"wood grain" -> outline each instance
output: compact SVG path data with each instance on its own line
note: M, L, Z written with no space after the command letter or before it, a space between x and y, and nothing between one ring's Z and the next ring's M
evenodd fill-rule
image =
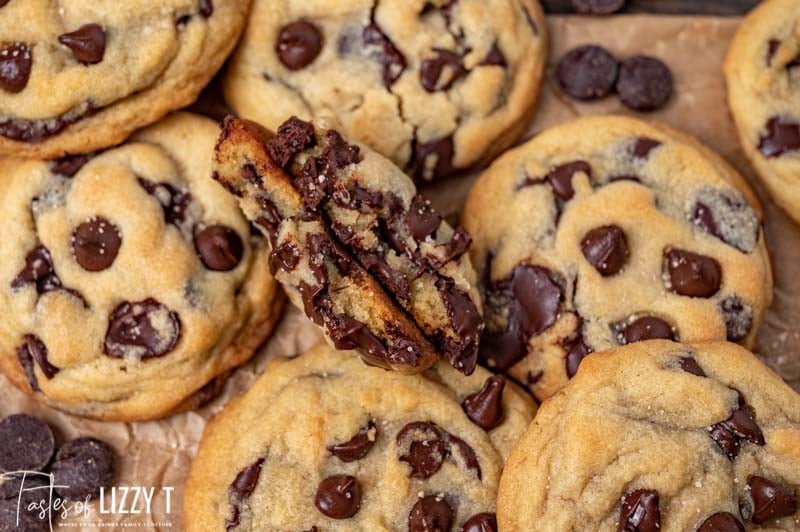
M672 14L692 14L733 16L744 14L758 4L760 0L628 0L622 13L649 13ZM541 0L547 13L573 13L570 0Z

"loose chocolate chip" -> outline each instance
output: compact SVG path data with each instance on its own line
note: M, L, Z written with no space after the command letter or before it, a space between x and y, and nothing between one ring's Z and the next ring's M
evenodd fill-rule
M313 125L294 116L279 126L276 137L266 142L266 148L273 162L279 167L286 168L291 159L298 153L317 144ZM249 180L260 187L261 180L251 165L247 165L242 168L258 178Z
M800 123L785 117L773 117L768 120L765 133L761 135L758 147L762 154L766 157L771 158L780 156L787 152L800 150Z
M565 361L567 374L569 378L574 377L577 373L579 367L584 358L593 352L593 349L585 343L582 327L582 321L581 319L575 332L563 341L561 345L565 349L566 353Z
M214 9L212 0L200 0L200 7L199 11L202 16L206 18L210 18L212 16Z
M71 500L84 500L88 497L93 498L99 495L101 488L109 487L114 479L114 470L115 458L113 450L105 443L96 439L84 437L70 441L60 448L56 454L51 470L56 491L61 497Z
M710 429L711 437L723 451L730 460L734 460L738 454L743 440L762 446L766 445L762 431L755 420L754 415L741 392L737 391L737 406L733 411L728 419L714 425Z
M640 137L635 140L632 149L632 154L635 158L642 159L648 158L652 150L663 144L660 141L644 137Z
M121 358L130 356L143 359L162 356L172 351L177 344L181 334L181 324L178 314L154 299L150 298L137 302L125 302L116 307L109 319L109 323L104 342L104 350L107 355Z
M546 177L550 183L555 194L562 200L567 201L571 199L574 195L574 190L572 184L572 177L577 173L584 173L591 178L591 167L586 161L574 161L557 166L550 170Z
M722 271L718 262L713 258L680 249L668 249L665 254L665 261L669 279L669 288L674 292L680 295L691 297L709 298L718 292L721 282Z
M152 196L161 204L164 214L164 218L166 223L178 226L184 222L186 212L193 198L190 193L180 190L171 184L165 182L157 183L139 177L138 182L146 192Z
M589 231L583 238L581 242L581 249L584 256L589 263L593 265L600 274L605 277L614 275L620 272L627 262L629 255L629 249L625 233L619 226L610 225L596 228Z
M749 335L753 325L753 312L752 308L736 295L731 295L726 297L720 302L718 307L721 314L726 325L726 335L728 340L734 342L739 342Z
M409 515L408 528L408 532L447 532L451 530L453 525L454 514L453 510L448 503L443 497L435 495L428 495L419 499L413 507Z
M59 510L48 504L50 499L48 486L30 486L26 479L26 488L32 491L23 491L19 499L19 494L13 498L0 500L0 530L19 532L48 532L52 530L49 519L51 515L56 516Z
M87 155L70 155L72 156L67 156L52 162L51 171L55 174L65 177L74 177L81 168L89 161L90 157Z
M745 532L745 529L742 523L734 516L727 512L721 512L714 514L704 521L698 529L697 532Z
M290 241L286 241L273 248L269 257L269 265L271 274L274 275L279 271L290 272L294 270L300 260L300 251L294 243Z
M318 487L315 498L315 507L326 516L335 519L346 519L354 516L360 508L361 500L361 492L359 484L355 477L347 475L334 475L323 480Z
M574 9L579 13L597 15L605 15L614 13L622 9L625 4L625 0L571 0L571 3Z
M28 334L24 338L24 345L17 349L26 349L29 356L37 363L47 379L52 379L60 370L49 362L48 355L48 351L44 343L37 336Z
M419 182L430 181L436 178L443 177L453 173L456 169L453 164L454 150L455 151L453 134L424 143L414 141L414 156L411 164L413 177Z
M213 225L203 228L195 237L195 248L204 266L213 271L229 271L235 269L240 263L244 253L244 247L241 237L232 229L223 225Z
M619 532L657 532L660 530L661 520L659 505L659 495L657 491L653 490L636 490L626 494L623 498L618 528Z
M627 324L621 331L618 339L623 345L651 339L660 339L675 340L675 335L670 325L662 319L650 316L645 316L634 320Z
M464 75L467 72L463 66L461 56L449 50L438 48L433 48L434 57L424 59L421 63L420 68L420 83L427 92L433 92L448 90L456 80Z
M431 206L430 202L421 196L417 195L413 199L405 218L405 222L410 235L417 241L423 241L429 236L434 235L442 221L442 217Z
M383 72L382 74L385 87L389 88L397 81L404 71L406 67L406 60L402 53L397 49L393 43L383 32L374 21L364 29L362 36L363 43L367 50L370 57L382 65Z
M21 43L13 43L0 48L0 88L11 93L19 93L25 88L28 82L31 71L32 63L32 53L31 49L28 45Z
M72 253L79 265L84 269L90 272L98 272L109 268L115 260L122 242L119 230L114 224L105 218L99 216L91 218L74 229L72 234L71 243Z
M345 462L351 462L362 459L367 455L374 445L376 441L378 431L374 421L370 420L367 426L363 427L348 441L328 446L327 449L341 460Z
M705 373L694 358L690 356L680 358L680 366L682 370L689 373L699 377L706 377Z
M634 56L623 61L620 66L616 87L617 92L622 103L633 110L642 111L650 111L658 109L665 105L672 95L673 87L673 80L669 68L662 62L656 58L645 56Z
M261 458L252 464L239 472L229 487L228 495L231 517L226 520L226 530L229 531L239 526L240 522L240 503L251 495L257 486L264 461L265 459Z
M72 32L63 34L58 37L59 42L70 49L75 59L85 65L96 64L103 60L106 44L106 36L102 27L97 24L87 24Z
M304 68L313 62L319 54L322 48L322 36L318 28L312 23L305 21L296 21L281 28L276 46L276 51L280 60L289 70L296 71Z
M15 414L0 420L0 473L20 471L43 471L49 463L54 451L54 439L52 431L44 422L32 416L25 414Z
M507 61L504 55L498 46L499 45L495 42L485 58L481 61L480 66L496 66L507 67Z
M16 501L20 495L20 491L24 489L23 494L29 491L37 490L37 488L45 488L49 493L49 483L44 475L36 475L28 473L22 473L14 475L8 473L4 473L0 482L0 501L11 500ZM0 530L6 530L2 525L2 521L0 518ZM44 494L47 492L39 492Z
M770 520L794 515L798 509L798 499L795 492L765 478L758 476L752 476L747 483L750 490L754 505L752 519L753 523L760 524Z
M488 377L480 390L466 397L462 403L462 407L471 421L485 430L488 431L498 426L502 420L503 415L502 398L503 392L505 385L505 380L502 376L497 375Z
M495 514L491 513L479 513L468 519L464 524L461 532L497 532L498 530L497 522Z
M399 460L407 463L411 469L410 476L416 478L428 478L437 472L441 468L447 453L447 447L440 428L432 422L412 422L403 427L396 437L398 456Z
M556 73L559 84L567 95L578 100L592 100L602 98L608 95L613 88L618 74L618 64L614 57L604 48L594 45L586 45L571 49L565 54L559 62Z

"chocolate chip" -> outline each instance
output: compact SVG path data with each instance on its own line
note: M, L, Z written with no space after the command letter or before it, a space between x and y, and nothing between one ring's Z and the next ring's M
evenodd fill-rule
M99 216L91 218L74 229L72 233L71 244L72 253L79 265L84 269L90 272L98 272L109 268L115 260L122 242L119 230L114 224L105 218Z
M766 131L761 135L758 147L762 154L766 157L771 158L780 156L787 152L800 150L800 123L785 117L771 117L766 124Z
M420 83L427 92L433 92L448 90L456 80L464 75L467 72L463 66L461 56L449 50L438 48L433 48L435 56L422 60L420 67Z
M48 355L48 351L44 343L35 335L27 334L24 338L24 343L17 349L19 354L21 350L25 350L29 358L36 362L47 379L51 379L55 377L60 370L49 362Z
M633 320L625 326L618 335L618 339L623 345L651 339L660 339L675 340L675 335L671 326L663 320L652 316L644 316Z
M150 298L137 302L125 302L116 307L109 319L109 323L104 342L104 350L107 355L114 357L134 357L144 359L162 356L172 351L177 344L181 334L181 324L178 314L154 299Z
M614 275L620 272L627 262L629 255L629 249L625 233L619 226L613 225L599 227L591 230L581 239L581 249L584 256L589 263L593 265L600 274L605 277Z
M240 263L244 253L244 245L241 238L235 230L223 225L213 225L203 228L195 237L195 248L204 266L213 271L229 271L235 269Z
M748 480L748 485L754 504L752 519L754 524L761 524L770 520L794 515L798 509L798 499L795 492L765 478L758 476L753 476Z
M85 155L70 155L72 156L67 156L52 162L51 171L55 174L65 177L74 177L77 173L89 160L91 156Z
M737 406L733 411L729 418L710 427L710 433L711 437L723 451L730 460L734 460L738 454L743 440L763 447L765 443L763 433L755 420L753 414L742 393L737 390Z
M501 376L496 375L488 377L482 388L478 391L466 397L462 403L462 407L471 421L485 430L488 431L496 427L501 423L503 416L502 397L505 384L505 379Z
M575 332L564 340L561 345L566 350L566 356L565 360L567 376L571 378L575 376L581 363L584 358L593 352L592 348L586 344L583 333L582 320L580 320Z
M385 203L383 195L380 191L376 191L368 189L356 183L350 191L350 196L351 204L358 209L366 209L377 210L382 209Z
M199 11L202 16L206 18L210 18L212 16L214 9L213 5L212 0L200 0L200 6Z
M472 238L463 227L459 226L454 232L452 239L445 247L444 256L439 263L443 265L450 261L459 260L468 250L472 242Z
M413 177L419 182L430 181L436 178L443 177L452 174L456 169L453 164L454 150L454 140L452 134L447 136L427 142L414 142L412 165L411 163Z
M461 439L441 429L439 430L444 434L447 447L447 456L450 460L458 465L463 467L468 470L474 472L479 480L482 478L482 474L479 462L475 453L471 446ZM452 459L457 454L461 461Z
M16 350L20 364L26 376L32 391L37 392L41 391L34 368L34 362L31 354L29 350L27 342L17 346Z
M290 272L294 270L300 260L300 251L294 243L290 241L286 241L273 248L269 257L269 265L271 274L274 275L279 271Z
M226 530L229 531L239 526L240 522L240 503L251 495L257 486L264 461L265 459L261 458L239 472L229 487L228 492L228 497L231 517L226 519Z
M50 505L49 486L41 486L29 485L30 480L26 480L25 487L31 491L24 491L13 498L0 501L0 530L19 532L48 532L52 530L49 518L58 514L59 509L54 508L55 504Z
M49 492L49 483L44 475L38 475L22 473L16 474L4 473L0 482L0 501L11 500L17 501L21 490L25 490L23 494L29 490L33 491L37 488L45 488ZM2 527L3 522L0 518L0 530L7 530Z
M625 0L571 0L572 7L579 13L583 14L602 15L612 14L622 9L625 4Z
M620 66L616 87L617 92L622 103L633 110L642 111L650 111L658 109L665 105L672 95L673 87L673 80L669 68L662 62L656 58L645 56L634 56L623 61Z
M51 430L44 422L32 416L25 414L15 414L0 420L0 473L22 471L43 471L49 463L54 451L54 438Z
M665 254L664 258L669 279L668 288L680 295L691 297L709 298L718 292L721 282L722 271L718 262L713 258L688 251L679 249L668 249Z
M318 28L312 23L305 21L296 21L281 28L276 46L276 51L280 60L289 70L296 71L304 68L313 62L319 54L322 48L322 36Z
M48 249L41 245L39 245L32 250L26 257L25 262L25 266L11 283L11 287L17 289L31 283L35 283L39 295L61 288L61 281L55 273L51 256Z
M28 82L31 71L32 63L32 53L31 49L28 45L21 43L13 43L0 48L0 88L11 93L19 93L25 88Z
M58 37L59 42L70 49L75 59L84 65L95 64L103 60L106 44L106 36L102 27L97 24L87 24L72 32L63 34Z
M266 143L266 148L271 158L276 165L285 168L294 156L305 149L310 148L316 145L316 138L313 125L294 116L289 119L280 125L277 131L277 136ZM254 168L247 164L242 170L248 170L253 174L257 176ZM260 176L256 185L260 184ZM250 179L251 182L255 180Z
M626 494L623 499L620 515L618 530L626 532L656 532L660 530L661 520L659 505L659 495L657 491L640 489Z
M558 64L556 74L559 84L566 94L573 98L580 100L592 100L602 98L608 95L614 87L618 72L618 64L615 58L604 48L594 45L585 45L569 50L561 59Z
M644 137L640 137L635 140L632 149L632 156L639 159L644 159L648 158L653 149L659 147L662 143L657 140Z
M152 196L161 204L164 214L164 218L166 223L178 226L184 222L186 212L192 200L191 194L187 192L180 190L171 184L164 182L158 183L139 177L138 182L146 192Z
M706 375L702 368L700 367L695 358L689 356L680 358L680 366L682 370L696 376L701 377L706 377Z
M448 532L452 529L454 516L453 509L443 497L435 495L428 495L419 499L413 507L409 515L408 528L408 532Z
M323 480L318 487L315 498L315 507L326 516L335 519L346 519L354 516L360 508L361 500L361 492L359 484L355 477L347 475L334 475Z
M439 471L446 457L447 449L441 430L437 425L429 422L412 422L403 427L396 437L398 457L400 461L407 463L411 469L409 475L414 478L428 478Z
M547 174L546 178L550 183L555 194L562 200L567 201L571 199L574 195L574 190L572 184L572 177L577 173L584 173L591 178L591 167L586 161L574 161L569 163L563 164L555 167Z
M742 523L734 516L727 512L721 512L714 514L704 521L698 529L697 532L745 532L745 529Z
M109 487L114 479L114 470L115 458L113 450L105 443L93 438L82 437L68 442L57 451L51 470L57 493L62 497L69 500L83 500L96 497L100 493L100 489Z
M461 532L498 532L498 527L496 517L494 513L479 513L468 519L464 524Z
M421 196L418 195L414 197L405 218L405 223L410 235L417 241L423 241L428 237L435 234L442 221L442 217L431 206L430 202Z
M393 43L383 32L374 21L364 29L362 36L363 44L367 48L368 54L371 58L381 64L383 69L383 80L386 88L390 88L402 74L406 67L406 60L402 53L397 49Z
M750 334L753 324L753 311L751 306L746 304L742 299L735 295L728 295L719 304L718 308L726 325L726 336L729 341L738 342L744 339Z
M337 314L334 319L327 324L330 336L335 348L342 350L358 349L369 360L384 367L388 356L386 345L364 324L344 314Z
M504 55L498 46L497 42L495 42L485 58L481 61L480 66L494 66L507 67L507 61Z
M331 445L326 448L341 460L345 462L351 462L362 459L367 455L374 445L377 439L378 430L373 420L370 420L367 426L363 427L349 440L345 442Z

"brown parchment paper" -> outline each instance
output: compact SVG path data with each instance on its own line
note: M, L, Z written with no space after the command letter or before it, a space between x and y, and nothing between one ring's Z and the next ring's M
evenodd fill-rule
M671 67L675 80L675 95L666 109L637 117L660 120L694 134L721 153L745 175L757 191L765 207L768 244L772 254L775 277L775 297L759 337L760 356L800 390L800 357L796 353L800 344L800 231L769 199L751 171L739 146L725 102L725 91L721 68L729 41L740 21L735 18L672 17L641 15L600 18L550 16L551 61L538 112L526 135L582 114L628 113L613 97L600 102L585 104L566 99L558 90L551 74L555 63L565 50L584 43L601 43L620 58L642 53L659 57ZM156 488L151 514L101 514L98 500L87 517L71 515L55 526L60 530L100 530L131 528L150 530L183 530L182 503L184 481L206 422L221 409L230 397L243 393L259 375L270 357L299 354L320 340L320 334L297 309L290 306L273 337L252 361L232 375L220 396L204 409L156 422L127 424L86 421L50 410L23 396L0 376L0 416L23 411L41 417L52 426L60 442L82 435L93 435L107 440L119 454L119 468L116 486ZM432 186L425 192L453 221L477 172ZM210 88L195 108L219 116L222 110L215 87ZM171 488L171 507L167 513L167 498L163 488ZM104 500L105 511L110 511L111 497L109 493Z

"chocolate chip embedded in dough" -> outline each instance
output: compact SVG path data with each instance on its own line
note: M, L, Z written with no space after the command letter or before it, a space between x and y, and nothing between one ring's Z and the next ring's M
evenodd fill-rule
M106 37L105 32L101 26L96 23L87 24L72 32L63 34L58 37L59 42L70 49L75 59L84 65L88 65L100 63L103 59L106 47Z
M439 471L447 455L447 446L438 426L429 422L412 422L403 427L396 437L398 457L400 461L405 462L410 468L409 476L423 479L428 478Z
M720 448L731 461L738 456L742 443L746 441L761 446L765 445L765 439L750 407L747 403L742 393L737 390L737 405L728 418L710 427L710 437Z
M33 60L31 48L27 44L19 43L13 43L0 48L0 89L10 93L19 93L26 87L30 76Z
M79 265L85 270L91 272L98 272L110 268L115 260L122 242L121 234L117 226L104 217L97 216L89 219L73 230L71 240L71 251Z
M792 152L800 150L800 121L785 117L772 117L768 121L759 141L758 149L765 157L770 158L778 157L788 152Z
M750 333L752 329L754 320L754 315L752 307L745 302L739 297L735 295L729 295L720 301L718 308L726 325L726 336L729 341L738 342L746 338Z
M433 51L435 55L425 59L421 62L420 69L420 83L427 92L433 92L444 91L450 88L454 82L465 74L466 70L463 65L461 56L453 51L434 47Z
M109 487L113 481L115 468L115 457L114 452L106 443L93 438L83 437L68 442L58 450L51 468L57 493L63 498L76 501L95 497L100 494L100 489Z
M195 248L204 266L210 270L223 272L235 269L239 264L244 254L244 245L241 238L236 231L229 227L217 224L206 227L195 236Z
M607 225L590 230L581 241L581 250L587 261L604 277L612 276L620 272L627 262L630 252L624 231L618 225Z
M413 150L412 175L417 181L424 182L452 174L456 169L453 162L455 150L453 134L426 142L415 142Z
M381 64L383 81L386 88L391 88L403 73L406 67L406 60L404 56L377 24L374 21L364 29L362 35L363 44L369 57Z
M335 519L346 519L354 516L360 508L361 502L361 490L357 479L349 475L335 475L325 478L320 484L315 495L315 507L326 516Z
M155 299L149 298L138 302L125 302L117 306L110 316L104 343L104 351L108 356L123 358L129 356L144 359L163 356L172 351L177 344L181 334L181 324L178 314Z
M655 490L639 489L624 495L620 512L618 530L621 532L657 532L660 530L661 520L659 505L659 493Z
M454 516L454 511L447 501L442 496L436 495L428 495L419 499L413 507L409 515L408 526L408 532L437 532L452 531Z
M753 500L753 511L752 520L754 524L761 524L771 520L794 515L798 509L798 499L796 491L787 488L779 484L760 476L752 476L748 482L749 491Z
M733 515L727 512L721 512L714 514L704 521L698 529L697 532L745 532L745 529L742 523Z
M623 345L650 339L660 339L675 340L675 334L671 326L665 321L659 318L651 316L644 316L635 319L622 328L618 336L619 341Z
M300 20L291 23L281 28L276 46L276 51L282 64L290 70L296 71L304 68L312 63L322 50L323 41L321 33L317 26L307 21Z
M338 458L345 462L351 462L359 460L365 457L373 447L377 438L378 430L374 421L370 420L368 424L360 429L352 438L347 441L328 446L327 449Z
M465 398L462 403L462 407L467 415L473 423L488 431L496 427L501 423L503 416L502 398L505 385L505 380L502 376L496 375L488 377L481 389L470 395Z
M212 0L200 0L200 6L199 11L202 16L206 18L210 18L214 12L214 8Z
M719 263L713 258L685 250L679 249L668 249L664 256L670 289L677 294L690 297L709 298L718 292L722 279L722 270Z
M468 519L464 524L461 532L498 532L498 527L495 513L479 513Z
M25 414L14 414L0 420L0 473L22 471L43 471L49 463L54 451L54 436L47 424L35 417Z

